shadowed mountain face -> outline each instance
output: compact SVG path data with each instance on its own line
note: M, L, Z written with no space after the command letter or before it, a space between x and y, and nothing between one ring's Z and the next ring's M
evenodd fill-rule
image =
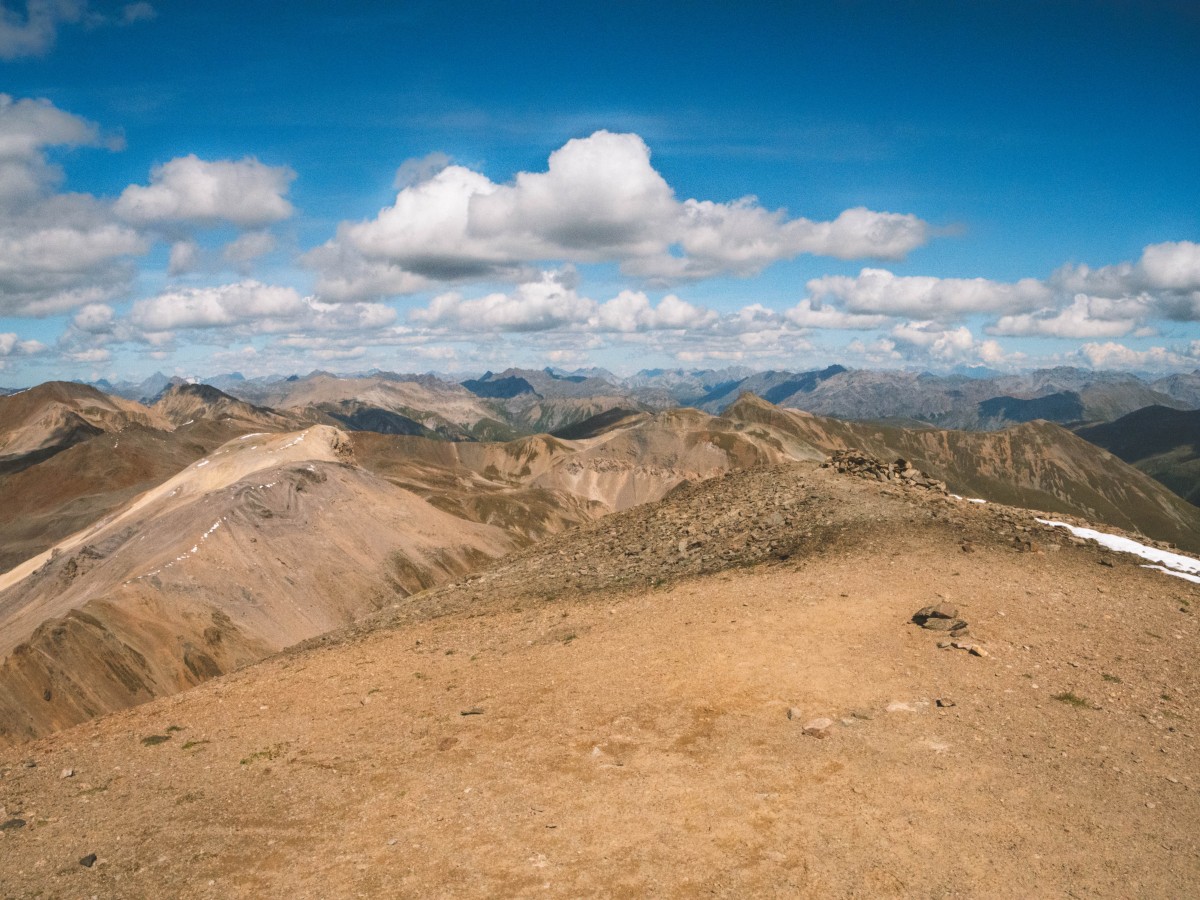
M1080 420L1084 413L1084 406L1078 394L1067 391L1032 399L1024 399L1012 397L997 397L982 402L978 405L980 417L985 420L996 419L1011 422L1022 423L1041 419L1058 422L1071 422Z
M1200 410L1181 411L1153 405L1137 411L1110 423L1079 429L1076 433L1081 437L1105 449L1161 482L1173 491L1194 504L1200 504Z
M90 386L64 382L50 382L16 394L0 398L0 474L16 472L47 459L71 446L101 433L116 433L134 425L167 430L173 427L165 419L138 403L106 395Z
M509 399L523 394L536 393L531 385L525 378L516 376L502 377L495 377L489 372L480 379L472 379L464 381L462 385L477 396L492 399Z
M821 415L860 420L912 420L952 429L989 430L1041 417L1065 424L1083 421L1107 421L1153 403L1183 408L1186 404L1163 394L1134 376L1063 368L1037 371L1027 375L984 378L859 370L842 372L821 381L808 392L777 399L777 403Z

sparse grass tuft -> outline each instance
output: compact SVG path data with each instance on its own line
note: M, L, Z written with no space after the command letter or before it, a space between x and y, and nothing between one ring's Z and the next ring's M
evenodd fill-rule
M1106 682L1112 683L1119 684L1123 683L1121 678L1115 675L1108 673L1102 673L1102 679Z
M240 762L241 765L246 765L259 759L274 760L283 752L284 744L279 744L274 746L257 751L244 758Z
M165 730L168 734L184 730L183 726L173 725L169 725Z
M1071 690L1053 695L1053 699L1070 705L1079 708L1091 708L1092 704L1087 699L1077 696Z
M196 748L211 742L205 738L200 740L190 740L183 744L181 749L185 751Z
M155 746L166 742L170 740L170 735L152 735L142 738L141 743L145 746Z

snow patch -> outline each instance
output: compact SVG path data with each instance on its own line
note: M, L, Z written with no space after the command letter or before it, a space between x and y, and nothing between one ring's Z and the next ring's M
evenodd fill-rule
M209 459L204 459L196 463L195 467L198 468L205 466L209 464Z
M1200 560L1145 545L1131 539L1098 531L1093 529L1079 527L1058 521L1037 518L1036 521L1043 524L1066 529L1075 536L1093 541L1109 549L1119 552L1129 553L1159 565L1145 567L1159 569L1173 575L1185 577L1184 573L1194 576L1200 576ZM1200 577L1187 579L1200 582Z
M1196 583L1200 583L1200 576L1190 574L1185 572L1177 571L1157 565L1151 565L1148 564L1141 567L1145 568L1152 569L1180 578Z
M956 500L979 504L986 504L988 501L978 498L968 498L955 494L950 494L951 497Z

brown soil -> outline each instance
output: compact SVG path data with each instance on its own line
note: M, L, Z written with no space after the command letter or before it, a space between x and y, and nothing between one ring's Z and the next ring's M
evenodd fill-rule
M556 537L464 583L407 599L372 623L172 697L87 724L0 756L0 819L27 822L0 833L0 895L11 896L349 897L354 896L1112 896L1193 896L1200 892L1200 768L1197 764L1196 587L1038 527L1026 512L956 503L921 489L886 486L802 465L742 473ZM937 602L953 604L986 657L937 646L946 637L910 623L914 611ZM708 548L679 548L694 508ZM831 718L823 739L804 733L806 722Z

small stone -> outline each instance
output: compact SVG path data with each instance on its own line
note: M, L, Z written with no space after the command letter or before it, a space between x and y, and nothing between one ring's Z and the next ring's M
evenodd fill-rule
M64 779L71 778L75 776L75 770L72 768L64 768L60 774L60 778Z
M968 651L971 655L982 658L986 658L988 655L987 651L979 645L970 645Z
M872 710L864 708L859 708L851 711L851 716L860 720L869 721L873 719L874 715Z
M49 702L52 698L52 692L49 688L43 691L43 700Z
M921 625L921 627L928 630L958 632L967 628L967 624L963 619L931 618L925 620Z
M468 716L481 715L484 713L484 709L480 707L474 707L460 712L460 716Z
M820 717L809 721L803 727L804 733L817 738L823 738L827 736L828 731L834 724L832 720L824 717Z
M1156 804L1152 801L1147 801L1145 805L1149 809L1154 809L1156 808Z
M964 541L961 546L962 552L967 553L971 553L975 551L975 547L973 541Z
M12 818L0 823L0 832L5 831L19 829L25 827L26 821L19 818Z
M36 768L37 764L35 760L29 759L24 761L22 765L26 768Z
M91 853L79 859L80 864L85 867L90 868L97 862L97 856L95 853Z
M937 698L935 702L937 707L942 708L948 708L955 707L956 705L955 701L949 698Z
M787 712L787 718L791 720L801 719L803 712L797 707L790 707Z
M1101 558L1099 561L1100 565L1111 568L1115 566L1111 559L1105 558Z
M924 627L930 620L952 620L957 618L958 614L957 608L947 603L940 603L935 605L925 607L917 611L912 617L911 621Z
M890 713L899 712L916 712L915 708L910 704L902 701L893 701L886 706L886 711Z

